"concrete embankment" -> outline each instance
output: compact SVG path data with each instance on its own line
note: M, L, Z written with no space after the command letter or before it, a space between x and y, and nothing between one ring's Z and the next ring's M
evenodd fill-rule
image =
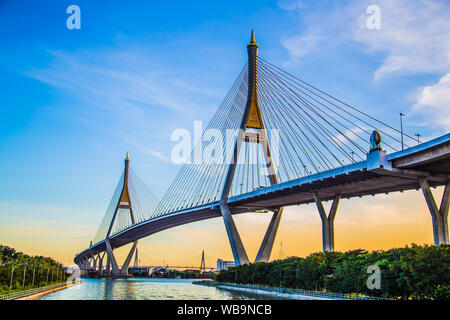
M334 300L333 298L316 295L301 294L297 292L287 292L286 290L274 288L240 285L229 284L213 282L214 281L196 281L192 283L198 285L212 286L217 288L226 290L258 295L264 295L269 297L285 299L302 300Z
M44 291L39 290L36 292L30 292L15 298L11 298L10 300L37 300L44 296L48 294L68 288L82 283L82 281L77 281L77 282L70 284L64 283L46 288L42 288L43 290ZM36 288L39 289L41 288Z
M285 299L302 300L333 300L329 298L320 297L316 296L310 296L293 293L286 293L273 291L269 291L261 289L238 287L222 285L218 285L217 288L233 291L242 292L251 294L264 295L272 297Z

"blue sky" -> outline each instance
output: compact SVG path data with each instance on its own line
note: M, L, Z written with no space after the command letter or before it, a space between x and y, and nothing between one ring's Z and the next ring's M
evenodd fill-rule
M0 5L0 90L2 97L0 108L0 152L2 156L0 171L0 242L15 243L9 230L36 230L40 237L58 239L62 234L49 235L56 229L67 230L63 237L72 239L75 247L71 255L93 236L121 173L125 152L129 151L134 169L158 198L163 195L179 168L170 162L171 132L177 128L193 129L193 120L209 120L246 61L246 45L253 27L262 57L341 99L397 127L399 112L406 113L405 130L412 135L420 132L424 140L448 132L450 128L450 4L446 1L288 1L132 1L33 1L25 2L2 0ZM365 27L366 9L371 3L381 7L381 30L370 30ZM81 7L81 30L68 30L66 9L71 3ZM38 236L34 235L19 245L29 249Z

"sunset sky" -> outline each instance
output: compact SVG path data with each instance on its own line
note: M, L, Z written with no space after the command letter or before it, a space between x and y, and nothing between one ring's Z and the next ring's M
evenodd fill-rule
M29 254L51 256L67 265L73 263L74 255L87 247L95 234L123 169L123 158L129 150L133 169L158 198L162 197L180 168L170 161L171 133L178 128L193 130L194 120L209 121L246 61L250 30L255 29L261 57L389 124L399 128L399 112L405 113L404 130L411 135L420 134L422 142L450 132L450 2L437 0L353 1L262 0L258 1L126 1L42 1L24 2L0 0L0 90L2 97L0 108L0 244L7 245ZM335 222L335 248L340 251L361 248L372 250L433 242L431 218L420 190L341 201ZM141 264L199 265L203 248L207 266L214 266L218 258L231 260L232 256L222 219L212 219L168 230L139 241ZM315 205L288 207L283 216L272 256L278 258L282 241L284 256L303 256L321 250L321 222ZM270 218L266 213L235 215L236 222L250 259L254 259ZM66 26L67 6L77 4L81 10L81 30L69 30ZM368 30L366 9L371 5L380 6L381 26L380 30ZM437 204L441 201L442 188L434 191ZM127 248L120 248L117 255L122 256Z

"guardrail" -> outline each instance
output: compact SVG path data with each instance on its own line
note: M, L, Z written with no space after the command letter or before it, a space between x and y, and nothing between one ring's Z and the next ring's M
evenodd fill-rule
M301 295L313 297L327 298L335 300L396 300L387 298L366 296L362 295L351 294L347 294L328 292L316 291L299 289L283 288L277 288L265 286L255 285L245 285L241 284L227 283L208 281L196 281L195 284L200 284L208 286L224 286L257 290L262 290L268 292L280 293L296 295Z
M34 288L26 290L20 291L15 292L2 295L0 295L0 300L12 300L32 295L43 292L48 291L67 285L67 281L62 283L54 284L55 285L50 285L42 287ZM82 282L80 281L76 281L78 282L74 282L74 284L77 284Z

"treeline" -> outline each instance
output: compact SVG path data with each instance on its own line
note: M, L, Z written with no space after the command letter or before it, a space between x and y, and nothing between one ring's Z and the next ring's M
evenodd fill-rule
M314 253L305 258L292 257L267 263L254 263L230 268L217 275L216 280L222 282L262 285L276 287L295 288L307 290L316 290L340 293L357 294L390 298L415 299L450 299L450 245L434 246L425 245L423 246L413 245L402 248L369 252L361 249L345 252L326 252ZM368 278L374 274L368 272L369 266L378 266L380 271L380 289L369 289L367 285Z
M169 272L155 271L152 273L151 277L156 278L176 278L178 277L184 279L214 279L215 275L215 273L211 272L207 272L201 273L198 271L188 271L170 270Z
M42 256L32 256L25 254L7 246L0 245L0 294L9 293L7 292L48 285L49 284L64 281L66 280L68 276L63 270L63 265L51 258Z

